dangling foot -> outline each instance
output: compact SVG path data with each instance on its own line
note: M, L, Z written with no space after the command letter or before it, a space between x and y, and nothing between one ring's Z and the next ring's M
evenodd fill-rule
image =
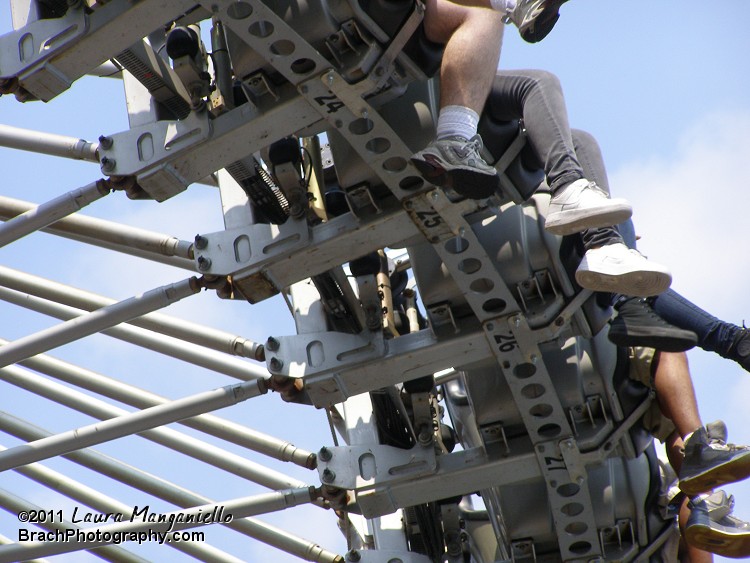
M595 249L591 249L586 252L575 274L576 280L581 287L597 291L615 293L632 296L646 297L656 295L668 289L671 283L671 275L666 267L645 258L638 251L629 249L623 243L616 243Z
M746 328L743 322L743 327L737 332L729 349L724 357L735 361L741 365L746 371L750 371L750 329Z
M712 431L709 425L698 429L689 436L684 445L684 458L679 476L679 488L689 496L694 496L720 486L742 480L750 476L750 448L726 443L726 435Z
M499 186L499 178L496 169L485 161L481 155L483 144L480 136L476 135L468 141L462 137L451 137L444 139L436 140L423 150L414 154L411 158L412 162L426 180L438 186L451 188L459 194L472 199L483 199L493 195Z
M635 297L630 297L615 306L618 315L611 321L608 336L610 341L619 346L628 347L647 347L667 352L683 352L697 345L697 335L691 331L681 329L667 322L656 313L646 299Z
M535 43L542 40L551 32L559 17L559 7L568 0L518 0L515 8L509 18L517 27L521 36L526 42Z
M685 538L688 544L696 548L725 557L740 559L750 557L750 524L732 515L734 507L734 497L726 495L725 491L717 491L712 494L703 498L692 499L688 505L691 511L685 530Z
M594 183L584 179L579 179L558 190L550 201L545 222L545 229L552 234L567 235L581 232L586 229L616 225L630 218L632 214L632 207L625 199L610 199L603 190Z

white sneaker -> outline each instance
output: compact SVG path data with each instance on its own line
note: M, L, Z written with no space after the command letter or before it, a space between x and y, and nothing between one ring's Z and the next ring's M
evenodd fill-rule
M548 232L558 235L567 235L577 233L589 228L603 227L616 225L630 218L632 214L632 206L624 199L609 199L604 191L593 182L583 179L579 179L560 189L552 198L550 202L545 223L545 227Z
M596 291L618 293L631 296L646 297L660 294L670 287L672 276L666 267L648 260L637 251L627 248L622 242L587 251L582 260L575 274L576 280L581 287Z

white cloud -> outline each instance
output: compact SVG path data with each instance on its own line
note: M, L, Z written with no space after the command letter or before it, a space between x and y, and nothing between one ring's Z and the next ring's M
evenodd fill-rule
M734 322L741 320L743 314L736 310L746 292L745 277L750 269L745 257L743 243L747 222L747 189L743 175L750 152L750 138L746 133L750 124L750 111L714 113L701 118L686 129L670 157L652 158L646 156L619 169L612 176L612 187L614 195L627 197L634 205L634 221L637 233L643 237L638 247L653 259L669 266L674 274L674 288L706 307L705 303L710 301L715 310L732 313ZM750 312L750 308L745 300L744 311Z

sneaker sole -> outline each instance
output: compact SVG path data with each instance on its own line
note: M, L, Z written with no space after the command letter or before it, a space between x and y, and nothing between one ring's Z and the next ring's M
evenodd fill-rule
M715 467L703 473L679 481L679 487L687 496L694 496L727 484L743 480L750 476L750 452L746 452L745 454L723 464Z
M575 278L577 282L581 287L595 291L615 293L638 297L647 297L657 295L667 290L671 284L671 276L662 272L650 271L633 271L620 274L608 274L587 270L583 271L576 271Z
M696 523L688 526L685 531L685 538L688 544L693 547L725 557L734 558L745 558L750 557L750 530L743 533L732 533L712 528L710 524Z
M689 350L697 345L697 339L696 335L688 331L678 330L672 331L664 330L645 329L641 330L631 330L627 332L614 330L610 330L608 334L609 340L618 346L625 347L646 347L668 352L681 352Z
M554 0L547 3L540 14L533 20L523 23L519 29L519 33L524 40L529 43L536 43L544 39L553 29L559 18L559 8L568 0Z
M486 174L470 169L457 168L447 169L430 163L418 158L412 158L411 161L425 180L430 182L437 186L445 188L451 188L459 194L472 199L483 199L489 197L495 193L499 187L499 176Z
M613 226L628 220L632 215L632 208L628 205L614 205L598 210L574 210L550 213L545 220L545 229L552 234L563 236L578 233L588 229Z

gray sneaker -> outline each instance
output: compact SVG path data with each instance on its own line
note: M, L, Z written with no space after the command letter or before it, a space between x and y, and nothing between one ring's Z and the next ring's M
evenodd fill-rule
M750 476L750 448L726 443L726 438L709 430L705 427L701 427L690 436L684 447L684 458L679 476L679 488L689 496L695 496L701 493L707 492L718 486L742 480Z
M551 32L559 17L559 7L568 0L517 0L516 6L509 18L517 27L521 36L526 42L533 43L541 41Z
M689 504L691 511L685 530L685 538L688 544L696 548L730 558L746 558L750 556L750 524L732 515L734 507L734 497L726 495L725 491L717 491L705 498L691 500Z
M424 178L434 184L442 187L451 188L460 195L474 199L481 199L491 196L499 186L499 179L496 169L485 162L481 155L483 144L480 136L476 135L468 141L462 137L451 137L435 141L423 150L414 154L410 159Z

